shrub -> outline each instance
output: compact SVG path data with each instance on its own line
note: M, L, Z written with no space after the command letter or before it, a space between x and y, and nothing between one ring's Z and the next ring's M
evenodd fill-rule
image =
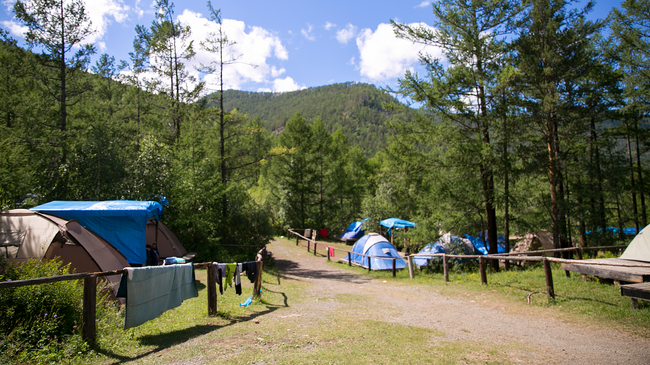
M0 289L0 308L3 308L3 314L0 318L0 359L4 362L47 362L58 361L73 354L75 355L86 348L78 333L81 325L83 286L76 281L62 281L53 283L26 286L14 288ZM44 261L32 260L19 264L10 264L0 257L0 281L29 279L67 274L70 265L64 265L58 260Z

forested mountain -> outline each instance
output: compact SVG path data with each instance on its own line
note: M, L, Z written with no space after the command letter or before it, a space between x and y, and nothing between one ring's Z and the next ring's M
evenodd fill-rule
M278 134L285 128L287 121L298 112L309 121L320 117L327 131L332 133L340 129L352 145L359 146L367 156L371 156L387 144L390 130L385 123L395 118L404 121L411 121L414 111L407 108L396 111L385 110L384 104L402 105L397 99L370 84L348 82L283 93L255 92L228 90L224 92L224 110L237 109L239 113L246 114L251 118L259 117L268 130Z

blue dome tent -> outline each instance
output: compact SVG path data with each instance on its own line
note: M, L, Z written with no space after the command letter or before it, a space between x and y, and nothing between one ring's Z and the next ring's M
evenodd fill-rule
M338 237L339 240L346 241L355 241L362 237L366 233L361 229L364 222L365 222L370 218L365 218L365 219L351 223L344 233Z
M489 242L487 238L488 234L486 229L485 231L481 232L480 231L476 237L470 236L472 235L465 234L466 239L468 239L473 245L476 251L480 252L480 254L487 255L488 251L486 244L485 246L485 241ZM505 253L505 237L502 235L498 235L497 240L497 253Z
M351 251L352 252L351 257L353 263L363 267L368 268L368 261L370 258L371 270L392 270L392 260L389 258L397 258L396 263L396 269L402 269L406 267L406 263L401 257L394 246L382 236L376 233L370 233L360 238L354 245ZM388 259L374 258L376 257L385 257ZM371 258L362 255L375 256Z

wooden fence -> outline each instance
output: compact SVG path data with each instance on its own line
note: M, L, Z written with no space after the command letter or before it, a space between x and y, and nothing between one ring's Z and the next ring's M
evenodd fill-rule
M503 261L526 261L541 262L544 270L546 286L546 292L549 298L555 298L554 287L550 262L581 264L586 265L594 265L650 268L650 264L595 262L582 261L584 251L619 249L624 249L628 245L618 245L616 246L578 247L530 251L524 252L516 252L488 255L462 255L440 254L414 254L407 256L409 273L410 278L414 279L413 257L441 257L443 262L443 274L445 282L449 282L449 258L477 259L479 263L479 268L481 283L487 286L487 260L492 259ZM374 258L393 261L392 276L396 278L396 258L378 257L361 254L339 249L332 247L336 251L346 252L348 265L352 266L351 254L370 258ZM317 242L295 232L295 229L290 229L286 232L288 238L290 233L296 236L296 245L298 245L300 237L308 242L307 246L308 252L311 244L314 244L314 255L316 255L316 248ZM566 252L572 252L576 254L577 260L538 256L541 254L550 253L563 253ZM330 260L330 248L328 245L327 250L327 259ZM371 261L369 258L368 263L368 271L371 271ZM564 271L567 277L570 275L568 271Z
M7 288L12 288L33 285L37 285L61 281L80 280L84 281L82 320L82 336L85 341L91 344L95 343L96 335L96 312L97 278L127 273L126 269L109 271L88 273L79 273L40 278L0 282L0 289ZM212 263L209 262L205 263L195 263L193 268L208 268L207 276L208 302L208 313L211 317L217 314L217 294L215 269ZM258 275L254 284L253 296L258 299L261 294L262 274L264 264L266 256L266 248L263 247L258 253L256 258Z

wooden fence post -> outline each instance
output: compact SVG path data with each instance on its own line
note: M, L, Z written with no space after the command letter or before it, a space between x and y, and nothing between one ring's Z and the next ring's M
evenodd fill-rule
M313 254L315 257L317 253L317 241L314 241L314 245Z
M217 268L214 264L210 264L207 269L207 283L208 305L208 315L213 316L217 315L217 300L216 277L216 272Z
M414 274L413 261L413 257L409 255L408 258L409 275L411 279L414 279Z
M351 266L351 252L348 252L348 265Z
M254 287L254 298L258 298L261 296L262 276L263 270L263 266L262 262L258 262L256 263L257 267L257 276L256 281Z
M330 261L331 261L330 258L330 247L328 246L326 247L327 253L327 260Z
M449 276L448 263L448 259L445 253L442 257L443 261L443 272L444 280L445 282L449 282Z
M96 276L92 275L84 278L83 307L83 314L82 330L83 340L92 345L95 343L96 333Z
M299 238L297 234L295 235L296 237L296 246L297 246L299 242Z
M578 260L582 260L582 249L580 247L576 247L576 256Z
M479 257L479 264L480 272L481 282L483 285L487 285L486 263L486 261L484 257Z
M368 256L368 270L370 273L371 269L371 257Z
M550 298L555 299L552 274L550 263L547 258L543 258L543 264L545 276L547 293L549 297Z
M394 257L392 260L392 275L394 279L396 276L396 260Z

